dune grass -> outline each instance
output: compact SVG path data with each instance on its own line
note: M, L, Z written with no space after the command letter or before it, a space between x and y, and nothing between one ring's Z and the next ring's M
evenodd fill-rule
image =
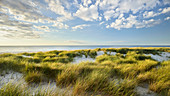
M53 90L53 88L47 89L49 88L44 88L40 87L40 86L34 89L27 88L29 87L26 85L21 84L23 83L18 83L10 82L8 83L3 85L0 89L0 96L68 96L68 94L70 95L68 91L69 90L65 90L63 93L59 93L61 92L57 90Z
M3 86L2 87L1 89L0 87L0 96L28 96L28 93L24 91L22 87L21 88L19 84L15 84L9 83Z
M67 51L56 51L58 50L53 51L32 53L28 53L10 54L11 53L0 54L0 75L3 71L14 70L12 71L23 72L25 81L29 83L33 83L48 82L48 79L56 80L56 86L62 87L73 87L73 96L99 95L104 95L109 96L107 95L122 96L136 96L135 87L143 83L149 83L149 89L159 94L168 95L170 94L170 72L169 74L170 66L170 61L159 62L151 58L151 56L147 56L144 54L158 54L158 55L162 52L170 52L170 48L102 48L102 49L99 48L95 49L91 49ZM1 88L0 96L25 96L29 93L23 93L24 88L21 92L19 87L15 88L15 89L8 87L12 85L10 85ZM71 64L75 57L82 57L82 56L94 58L96 62L82 62L78 64ZM50 95L39 91L36 96L57 96L57 94ZM97 56L97 51L102 51L106 54L100 55L102 56ZM108 52L116 52L116 55L109 55ZM114 78L119 78L122 80L117 80ZM6 90L5 88L9 88L11 90ZM22 55L29 56L31 57L25 57Z
M166 95L169 94L170 88L170 70L169 72L170 68L170 61L165 61L163 62L162 62L160 67L157 69L155 68L148 72L138 75L137 80L139 80L137 81L141 83L144 82L148 82L150 84L149 87L150 90L160 93L164 93L165 94L166 92Z
M38 83L42 82L43 78L43 75L41 73L35 72L28 72L25 77L25 81L29 83Z
M90 74L83 78L79 78L76 82L74 89L74 94L79 94L83 93L87 91L97 92L98 91L102 91L100 92L104 91L104 87L105 89L109 84L109 79L108 81L109 77L109 73L108 75L107 73L103 71L104 72L100 71L94 71L90 73Z

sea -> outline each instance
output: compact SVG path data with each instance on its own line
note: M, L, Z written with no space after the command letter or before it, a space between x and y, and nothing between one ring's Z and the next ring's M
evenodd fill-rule
M0 46L0 54L5 53L15 53L30 52L36 52L43 51L41 52L56 50L73 50L88 49L103 48L124 48L139 47L170 47L170 45L80 45L82 46L78 45L80 46L75 45L71 45L67 46L66 45L62 46Z

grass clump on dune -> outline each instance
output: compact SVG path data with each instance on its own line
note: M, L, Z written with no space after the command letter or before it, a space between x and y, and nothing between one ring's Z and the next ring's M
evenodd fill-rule
M78 94L87 93L87 92L89 93L94 92L90 95L93 95L99 93L103 95L107 95L122 96L131 96L135 95L135 93L134 89L136 85L136 82L133 80L123 80L123 82L119 83L117 83L117 82L113 80L114 81L110 81L110 74L108 72L110 71L102 70L95 70L84 78L82 78L78 79L75 85L73 92L73 94Z
M65 90L64 93L59 93L61 92L57 90L55 91L54 92L53 88L47 89L49 88L43 88L40 86L34 89L28 88L28 86L26 85L21 84L23 83L18 83L10 82L8 83L3 85L0 89L0 96L68 96L69 92L68 94L68 90Z
M74 60L72 59L74 58L67 57L69 56L65 56L63 57L52 57L54 58L46 57L47 58L43 59L43 62L53 62L64 63L68 63Z
M24 90L23 89L21 86L22 85L9 83L8 84L1 87L0 90L0 96L28 96L28 93Z
M88 75L84 78L80 78L79 81L78 79L74 88L74 94L78 94L90 91L90 92L93 91L93 92L104 91L104 87L105 88L108 86L109 82L109 80L108 80L110 76L106 72L102 71L94 71Z
M0 54L0 58L6 57L17 56L15 54L7 53L3 53L5 54Z
M84 77L91 72L91 69L85 66L74 65L72 66L71 66L63 70L57 77L56 82L57 80L57 85L68 86L70 85L74 85L78 79L79 78L83 78Z
M42 82L43 78L43 75L41 73L35 72L28 72L25 77L25 81L29 83L38 83Z
M138 75L137 79L139 83L140 81L140 83L143 82L148 82L150 84L149 89L156 92L160 93L163 92L168 93L169 90L170 92L170 70L169 72L170 68L170 61L165 61L162 63L161 64L162 67L160 67L157 69L155 68L148 72Z
M4 57L0 58L0 70L7 70L8 69L9 70L22 71L22 70L25 66L25 62L26 63L28 62L23 60L17 59L14 58L16 57L10 57L12 56L8 57Z
M116 56L107 55L106 54L96 57L96 62L101 63L105 61L109 61L113 62L117 60L117 59L121 59L123 57L119 56L115 55Z
M57 85L67 86L75 84L75 83L78 78L80 74L77 70L65 69L67 70L65 70L60 74L58 76L56 80L57 81Z
M153 67L159 64L158 63L158 62L151 60L146 60L144 61L138 61L137 63L133 64L120 64L115 67L115 68L119 73L121 75L124 77L128 77L132 78L136 77L139 73L143 73L149 70Z
M27 64L24 70L27 72L25 73L37 71L38 72L44 75L44 76L53 79L51 78L56 78L56 76L63 70L56 67L52 67L52 64L50 63L43 63L39 65L35 64L29 64L31 63ZM57 64L53 64L53 66L55 65Z
M29 56L33 56L37 53L33 53L23 52L25 53L19 53L22 55Z
M137 60L143 60L148 59L152 59L151 56L147 56L143 54L138 54L137 55L138 51L131 51L133 52L129 51L126 55L126 58L133 58Z
M42 60L38 57L33 57L35 58L25 58L26 61L27 59L27 61L32 63L32 62L36 63L40 63L41 61Z
M136 93L134 89L135 89L137 82L136 84L136 80L131 79L133 80L125 79L121 82L119 84L118 82L114 80L112 82L111 81L109 85L105 90L105 92L110 95L117 96L136 96Z

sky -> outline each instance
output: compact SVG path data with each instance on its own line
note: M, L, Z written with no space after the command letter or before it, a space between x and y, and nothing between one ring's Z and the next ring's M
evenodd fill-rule
M170 45L170 0L0 0L0 45L62 45Z

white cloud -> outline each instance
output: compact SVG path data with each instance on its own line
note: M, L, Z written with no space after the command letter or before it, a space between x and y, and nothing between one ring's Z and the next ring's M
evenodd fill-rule
M170 4L170 0L163 0L164 4Z
M106 28L114 28L120 30L122 28L133 28L131 27L140 28L147 27L151 27L155 25L159 24L162 22L159 20L154 20L154 19L139 21L137 20L137 16L130 15L128 18L126 18L119 16L119 18L114 21L116 22L113 22L109 25L106 26Z
M50 32L50 28L47 26L39 26L33 25L33 27L41 31L48 32Z
M164 8L161 13L166 13L170 12L170 7L166 8Z
M38 32L43 31L47 32L51 30L50 28L64 29L68 29L70 25L67 25L67 21L77 19L77 17L85 21L92 21L90 22L100 21L100 25L104 23L102 22L105 22L106 28L114 28L119 30L123 28L140 28L153 26L160 23L162 19L158 20L152 18L170 12L170 7L166 7L167 5L165 4L170 4L170 0L162 0L164 1L156 0L43 0L46 2L44 3L43 3L38 0L0 0L0 22L5 25L8 26L13 23L17 21L16 25L12 26L13 27L11 28L16 27L13 29L9 29L15 31L14 29L20 30L16 28L22 27L21 28L21 29L26 28L23 30L32 32L29 29L37 29ZM72 27L73 30L80 29L82 29L88 25L84 24L81 24L76 26ZM26 26L26 24L30 24L31 26L24 27L19 25L18 22L23 23L24 26ZM56 15L50 17L50 15L42 12L46 12L47 10L50 13ZM163 20L168 20L169 18L168 17ZM40 26L42 25L49 25L47 26ZM35 30L32 30L33 34ZM157 9L159 10L154 10Z
M112 17L115 15L115 11L113 10L108 10L110 11L105 11L104 13L104 17L106 20L107 21ZM119 15L115 16L116 17Z
M44 10L45 9L48 10L47 6L43 5L39 2L34 1L34 2L31 0L15 0L15 2L11 0L2 0L4 1L0 1L1 2L0 5L4 7L2 8L6 8L7 11L6 14L10 14L10 18L12 18L20 21L32 23L51 23L56 22L56 19L52 19L54 18L44 16L40 10L45 6ZM71 15L72 14L64 11L66 10L61 10L64 8L59 4L61 4L60 1L57 8L53 8L55 5L57 3L54 3L54 6L50 7L52 9L56 9L56 11L59 6L59 8L61 7L60 11L59 12L60 16L61 14L62 16L57 18L58 21L62 21L67 20L72 18ZM53 2L53 0L47 1L49 0L46 0L47 3L48 1L50 6L51 3L49 2Z
M170 12L170 7L162 9L159 9L157 13L153 11L148 11L150 12L146 11L144 12L143 15L144 18L149 18L157 16L163 14Z
M11 18L13 18L19 20L28 22L33 23L37 23L41 21L45 22L43 21L45 20L49 20L49 18L44 16L44 14L43 16L39 8L36 7L39 5L37 5L30 0L14 0L16 1L10 0L1 0L0 2L0 6L4 7L2 8L6 10L5 14L10 14Z
M132 11L134 14L141 10L144 10L148 9L146 10L154 8L157 4L160 4L160 1L158 0L121 0L120 4L119 2L119 7L121 14L122 12L125 13L129 13L127 12Z
M112 10L116 8L117 7L119 2L121 1L119 0L104 0L102 1L98 0L97 2L96 0L96 5L99 5L100 10L104 10L104 11L108 10Z
M139 25L144 24L143 27L149 27L157 24L160 23L160 20L154 20L154 21L150 19L151 20L145 20L145 18L149 18L157 16L161 14L167 13L169 9L167 8L160 10L159 11L161 12L147 11L144 10L150 10L161 4L162 3L158 0L104 0L102 1L98 0L96 1L99 6L99 9L103 11L103 15L106 21L110 21L115 19L115 21L110 24L108 24L107 23L106 28L114 28L120 30L122 28L133 28L131 27L139 28ZM128 15L130 16L126 18L122 15L131 12L136 15ZM143 18L138 18L136 18L142 14L143 13ZM138 15L135 13L139 12ZM149 21L150 23L152 25L149 25ZM143 11L144 11L145 11L144 14Z
M102 25L104 22L105 21L101 22L100 21L99 25Z
M136 18L138 17L131 15L127 18L124 18L123 15L120 15L118 19L117 18L114 23L113 21L109 26L108 24L107 28L111 28L109 27L114 28L120 30L122 28L129 28L133 27L133 25L137 22Z
M40 34L41 36L42 32L35 31L33 28L33 25L28 23L16 21L11 20L7 19L3 19L3 20L0 20L0 29L0 33L2 34L1 36L9 38L27 38L29 39L40 38ZM1 15L0 14L0 19L1 19L1 16L3 17L6 15Z
M51 26L61 29L68 29L69 27L69 26L60 22L53 22L55 23Z
M72 16L70 12L66 11L64 6L62 6L62 2L61 4L60 0L46 0L47 4L48 2L49 9L59 15L64 16L61 18L65 18L67 20L72 19ZM68 6L69 6L69 5L68 4ZM60 20L61 22L61 19Z
M79 29L83 29L83 28L91 25L83 24L82 25L78 25L71 28L74 30Z
M0 30L4 37L13 38L40 38L43 30L45 32L50 32L51 29L47 26L40 26L37 24L42 23L43 23L43 25L49 24L47 25L52 26L59 29L67 29L69 26L63 23L56 20L56 18L54 19L50 17L46 17L41 11L42 8L47 11L48 10L47 6L46 6L38 1L28 0L14 0L16 1L10 0L1 0L0 3L0 12L1 10L0 17L0 26L1 24ZM63 13L63 16L67 18L67 19L71 17L70 16L68 12L64 13L61 12L61 16Z
M77 12L73 15L76 16L86 21L90 21L97 20L99 16L98 17L98 13L97 6L93 5L92 5L89 7L83 7L81 4L79 10L77 10Z
M167 17L163 20L170 20L170 17Z
M136 28L140 28L147 27L145 28L149 27L152 27L153 26L161 23L161 20L159 19L157 20L152 19L148 20L144 20L141 22L139 22L135 24Z
M84 6L87 7L89 7L87 6L93 2L90 0L82 0Z
M156 13L152 11L149 12L145 11L143 15L144 18L149 18L154 17L159 15L159 13Z

